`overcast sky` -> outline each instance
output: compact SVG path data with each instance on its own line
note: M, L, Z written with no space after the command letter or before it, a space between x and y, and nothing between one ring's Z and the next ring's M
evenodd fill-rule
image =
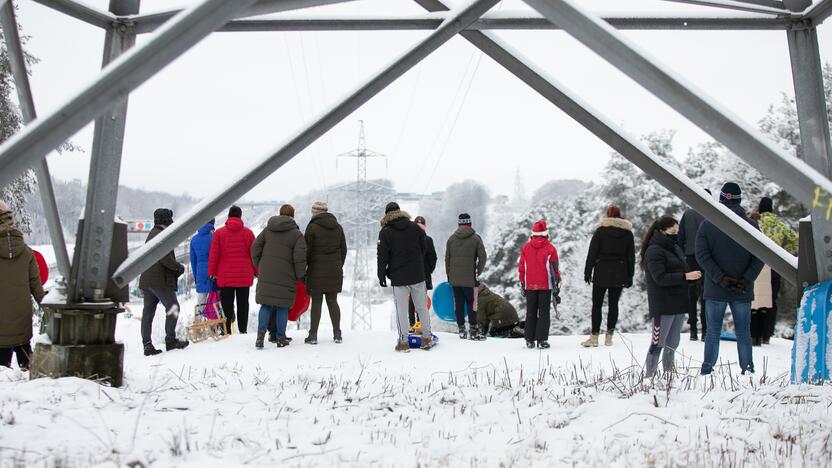
M212 194L323 110L429 33L425 31L398 32L214 33L130 95L121 183L129 186L205 197ZM283 199L355 177L355 161L343 160L337 164L335 156L356 147L359 118L365 121L368 147L390 158L369 163L369 177L390 177L399 191L427 193L471 177L489 187L492 195L512 193L515 170L519 170L529 194L546 181L558 178L598 179L610 152L608 147L458 36L434 53L247 195L248 200ZM755 126L770 104L779 102L781 92L793 93L785 31L707 32L627 31L625 35ZM565 33L552 31L499 31L498 35L635 135L662 128L676 129L675 155L683 159L689 147L709 138L700 130ZM39 114L48 113L95 78L100 68L104 31L27 0L19 2L19 22L30 37L27 49L41 60L32 70L32 87ZM332 13L369 16L423 14L422 10L410 0L363 0L304 12L308 16ZM714 9L649 0L586 0L583 4L596 11L713 13ZM83 154L50 155L49 162L56 179L87 179L92 124L71 139L87 151ZM190 3L185 1L142 0L144 14ZM829 62L832 34L828 26L820 26L821 59ZM494 10L529 12L522 0L506 0ZM106 10L107 0L85 0L87 4ZM458 6L468 0L448 2Z

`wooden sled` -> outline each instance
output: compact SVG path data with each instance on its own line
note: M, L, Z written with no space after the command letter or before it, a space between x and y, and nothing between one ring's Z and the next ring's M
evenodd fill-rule
M194 321L192 325L187 326L189 340L193 342L199 342L204 341L210 338L217 340L223 339L229 335L226 326L226 319L217 293L209 293L206 303L195 305Z

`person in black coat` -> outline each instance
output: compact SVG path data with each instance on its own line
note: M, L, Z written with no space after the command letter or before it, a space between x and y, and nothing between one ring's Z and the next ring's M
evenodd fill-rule
M435 249L433 239L427 235L425 237L426 247L424 261L426 290L433 290L432 278L432 274L435 270L438 258ZM411 298L409 301L409 324L411 329L412 329L417 320L417 316L415 306ZM414 221L425 233L427 228L425 218L422 216L417 216Z
M398 331L398 340L395 350L399 352L410 352L407 339L408 329L408 302L412 296L422 327L422 349L430 349L431 343L430 319L427 308L427 298L425 276L426 235L395 202L387 203L384 217L380 220L381 230L379 234L377 248L377 273L380 286L387 287L388 277L392 284Z
M598 346L598 336L600 332L604 296L608 293L609 312L608 312L605 344L610 347L618 318L618 303L623 289L632 286L635 264L635 250L632 223L622 217L619 206L612 205L606 209L606 217L602 218L600 225L593 234L586 260L584 276L586 283L593 285L592 302L592 327L589 339L581 343L583 347Z
M640 263L645 272L647 287L649 312L652 324L652 337L645 364L645 377L653 377L660 357L662 358L664 372L671 372L674 368L675 351L679 344L681 329L687 316L688 296L688 282L700 279L702 272L689 270L684 254L677 242L677 235L679 231L679 225L673 217L663 216L654 222L645 234L640 251Z
M750 330L751 312L751 304L754 298L754 283L764 264L736 241L707 220L701 225L697 235L696 246L696 258L704 273L704 292L707 326L704 357L701 372L703 376L711 373L718 357L720 336L726 307L730 306L736 333L739 363L743 374L754 371ZM736 183L730 182L723 185L720 194L720 202L742 220L759 229L756 221L750 220L741 206L741 189Z

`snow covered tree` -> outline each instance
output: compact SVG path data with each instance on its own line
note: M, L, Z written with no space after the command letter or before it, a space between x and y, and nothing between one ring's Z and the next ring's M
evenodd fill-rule
M14 85L6 44L2 31L0 31L0 143L8 139L20 129L22 122L22 117L18 107L13 97ZM31 230L30 226L31 218L26 209L26 195L33 192L36 186L36 182L33 172L29 170L14 180L9 184L0 188L0 198L8 204L13 213L16 224L21 231L28 234ZM36 61L32 56L28 54L26 58L30 65ZM26 40L22 35L21 39Z
M484 236L488 229L487 212L490 196L486 187L478 182L471 180L467 180L448 186L444 192L442 202L432 224L432 234L438 255L443 258L446 240L457 229L458 215L463 212L471 215L474 229ZM439 264L445 264L441 260Z
M587 182L575 179L557 179L545 183L534 192L531 199L531 204L536 205L541 203L559 198L566 197L579 193L586 189L589 185Z

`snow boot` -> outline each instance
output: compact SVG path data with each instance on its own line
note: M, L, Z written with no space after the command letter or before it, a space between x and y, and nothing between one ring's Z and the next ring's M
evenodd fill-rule
M425 350L430 350L433 346L432 336L427 335L423 335L421 341L420 349Z
M304 343L309 344L315 345L318 344L317 338L316 334L314 334L310 332L307 338L305 338Z
M276 343L277 341L277 336L272 334L269 334L268 341L271 343Z
M599 343L598 342L598 335L596 334L591 334L587 340L581 343L582 348L583 347L598 347Z
M259 331L258 330L256 339L255 346L258 349L263 349L264 345L264 341L266 332L264 331Z
M614 332L608 332L605 337L605 343L604 341L605 346L612 346L613 344L613 336Z
M690 341L698 341L698 334L696 330L694 329L693 328L690 332Z
M459 338L462 339L468 339L469 337L468 331L467 330L465 326L464 325L460 327L459 328Z
M482 341L486 340L486 336L482 333L480 331L478 327L474 326L475 327L471 327L471 330L470 339L476 341Z
M288 346L290 344L289 340L285 337L282 337L278 336L276 342L276 347L280 348Z
M535 342L532 340L526 340L526 347L529 349L534 349L535 347Z
M152 343L148 343L144 345L144 355L147 356L151 356L160 354L162 351L154 347Z
M182 349L186 348L189 344L189 342L176 339L171 340L166 340L166 350L169 351L177 349Z
M340 331L335 333L334 334L334 342L339 344L342 343L342 335Z
M548 341L541 341L539 342L538 343L538 348L543 349L549 349L550 347L550 343L549 345Z
M396 352L409 353L410 349L408 342L405 340L398 340L395 349Z

